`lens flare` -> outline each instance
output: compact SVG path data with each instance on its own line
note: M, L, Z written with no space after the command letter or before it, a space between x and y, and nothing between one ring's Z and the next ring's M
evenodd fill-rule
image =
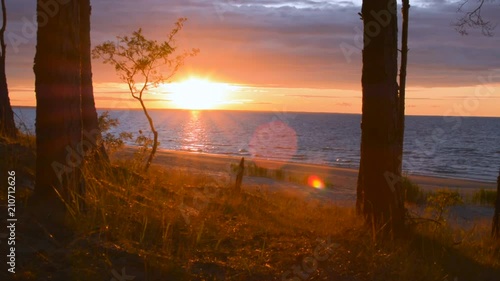
M315 175L312 175L308 177L308 185L317 189L324 189L325 187L325 185L323 181L319 177Z
M256 129L249 143L249 151L255 159L254 160L257 166L269 169L279 169L284 164L277 162L262 161L259 159L274 159L287 162L296 154L298 141L297 138L296 131L284 122L283 121L275 120L260 126Z

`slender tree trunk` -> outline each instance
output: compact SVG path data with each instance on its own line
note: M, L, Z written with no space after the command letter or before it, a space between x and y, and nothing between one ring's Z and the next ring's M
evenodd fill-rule
M91 26L90 19L91 11L90 0L81 0L80 18L81 22L80 29L81 67L81 74L82 84L81 93L82 111L82 121L84 133L84 140L88 145L84 147L86 153L95 153L97 159L104 159L105 161L109 161L109 159L104 146L101 141L102 137L98 124L98 118L94 100L93 86L92 81L91 56L91 45L90 32Z
M6 9L5 0L1 0L2 10L2 26L0 30L0 45L1 49L0 60L0 134L5 135L11 137L15 137L17 134L17 130L15 126L13 111L10 102L7 83L6 72L6 46L4 38L6 27L7 20L6 17L7 16Z
M500 239L500 171L499 169L499 174L497 178L497 196L495 204L495 210L492 225L492 237L496 239Z
M407 67L408 47L408 34L409 12L409 0L402 0L402 37L401 54L400 77L399 93L398 102L398 135L399 149L397 158L399 162L398 164L400 175L402 172L403 157L404 145L405 117L405 95Z
M403 228L404 220L404 207L402 203L400 189L390 178L400 176L397 161L398 150L397 121L398 95L397 74L397 27L396 4L395 0L363 0L362 13L364 25L364 39L362 81L363 102L362 111L362 127L360 173L363 196L363 212L367 224L378 230L382 229L398 232Z
M142 99L139 99L139 100L149 123L151 131L152 131L154 136L153 141L153 145L152 149L145 166L145 170L146 172L149 168L152 162L158 146L158 133L155 128L154 125L153 120L150 116Z
M64 199L69 199L69 193L78 194L81 189L82 141L81 96L80 14L79 0L71 0L58 6L59 10L56 16L46 18L44 8L40 6L47 1L37 0L37 7L38 23L36 54L34 64L36 101L37 101L36 122L36 139L37 147L35 196L50 201L59 200L54 188L59 192Z

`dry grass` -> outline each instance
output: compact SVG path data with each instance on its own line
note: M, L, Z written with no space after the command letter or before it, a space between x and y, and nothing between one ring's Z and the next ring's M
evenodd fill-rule
M42 250L34 246L35 250L22 252L31 260L19 266L15 280L64 280L109 280L123 268L128 276L135 276L135 280L382 280L455 280L497 280L500 273L500 244L489 237L489 225L485 222L478 222L476 227L467 231L420 220L411 227L412 231L405 239L374 241L372 233L364 228L361 219L355 215L353 208L342 208L315 201L307 201L278 192L268 192L266 188L245 188L241 194L236 194L220 179L179 170L168 170L155 166L147 173L131 168L138 166L123 160L113 166L89 165L84 170L87 186L85 212L70 204L72 211L68 216L66 227L73 233L69 239L54 242ZM39 226L25 227L19 230L18 236L32 245L45 245L37 242L50 239L40 233ZM29 162L8 155L2 162L2 169L14 165L19 169L30 170Z

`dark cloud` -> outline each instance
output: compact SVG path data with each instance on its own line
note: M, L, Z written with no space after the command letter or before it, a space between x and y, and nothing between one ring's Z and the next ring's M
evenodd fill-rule
M168 33L177 18L188 17L188 21L179 39L181 47L200 47L200 55L188 63L185 70L201 72L248 85L323 88L351 88L360 84L361 66L361 51L359 47L362 24L358 15L360 1L317 1L297 0L291 1L251 0L174 0L170 1L158 0L139 1L131 0L100 0L92 2L92 37L94 45L142 27L146 33L159 38ZM484 76L500 68L499 52L500 40L498 36L488 38L475 31L464 37L459 35L451 24L460 16L455 12L459 4L441 0L421 0L412 5L410 24L408 86L464 86L477 84L479 76ZM7 30L8 58L8 76L29 80L33 80L32 67L36 38L29 33L35 12L35 6L32 0L19 0L7 3L9 21ZM500 13L500 5L486 2L483 16L494 21ZM100 64L94 71L96 80L110 70L102 71ZM12 38L20 36L22 44L12 44ZM340 46L349 46L349 56L345 55Z

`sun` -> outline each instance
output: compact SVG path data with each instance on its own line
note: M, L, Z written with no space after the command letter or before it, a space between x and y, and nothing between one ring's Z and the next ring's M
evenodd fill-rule
M173 102L176 108L194 110L214 109L225 103L228 93L233 90L233 86L223 83L212 82L206 79L194 78L190 78L181 82L172 83L167 86L168 90L170 93L169 99Z

